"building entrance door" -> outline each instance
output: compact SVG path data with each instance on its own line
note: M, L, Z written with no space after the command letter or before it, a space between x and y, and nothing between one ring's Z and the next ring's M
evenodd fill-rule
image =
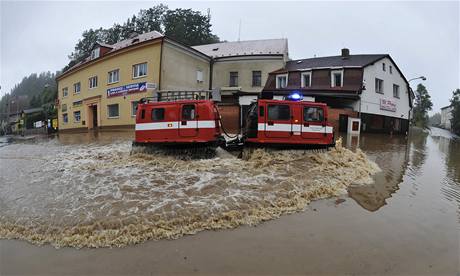
M92 117L92 126L93 128L97 128L98 126L98 118L97 109L97 105L93 105L92 107L91 105Z
M339 132L347 132L348 128L348 115L340 114L339 117Z

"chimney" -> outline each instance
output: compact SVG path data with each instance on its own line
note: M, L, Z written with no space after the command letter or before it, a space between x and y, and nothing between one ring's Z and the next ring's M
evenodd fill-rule
M350 54L350 52L348 48L343 48L342 47L341 52L342 59L348 59Z

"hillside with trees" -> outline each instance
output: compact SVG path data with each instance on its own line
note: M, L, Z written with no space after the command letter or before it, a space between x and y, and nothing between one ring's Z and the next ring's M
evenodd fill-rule
M456 89L453 93L452 97L450 101L453 108L452 111L452 117L451 122L452 130L455 134L460 135L460 89Z

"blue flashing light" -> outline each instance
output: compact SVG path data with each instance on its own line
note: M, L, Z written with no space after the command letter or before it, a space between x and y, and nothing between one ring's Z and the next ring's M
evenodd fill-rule
M297 91L293 91L287 98L290 100L295 101L299 101L303 99L303 95Z

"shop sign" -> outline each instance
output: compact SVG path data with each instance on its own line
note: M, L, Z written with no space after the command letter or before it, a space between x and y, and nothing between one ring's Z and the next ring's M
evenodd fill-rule
M392 101L384 99L380 99L380 109L383 110L389 111L396 112L396 103Z
M146 82L141 82L143 83L136 83L107 89L107 97L111 97L122 96L128 94L136 93L141 92L146 92L147 90L147 86Z

